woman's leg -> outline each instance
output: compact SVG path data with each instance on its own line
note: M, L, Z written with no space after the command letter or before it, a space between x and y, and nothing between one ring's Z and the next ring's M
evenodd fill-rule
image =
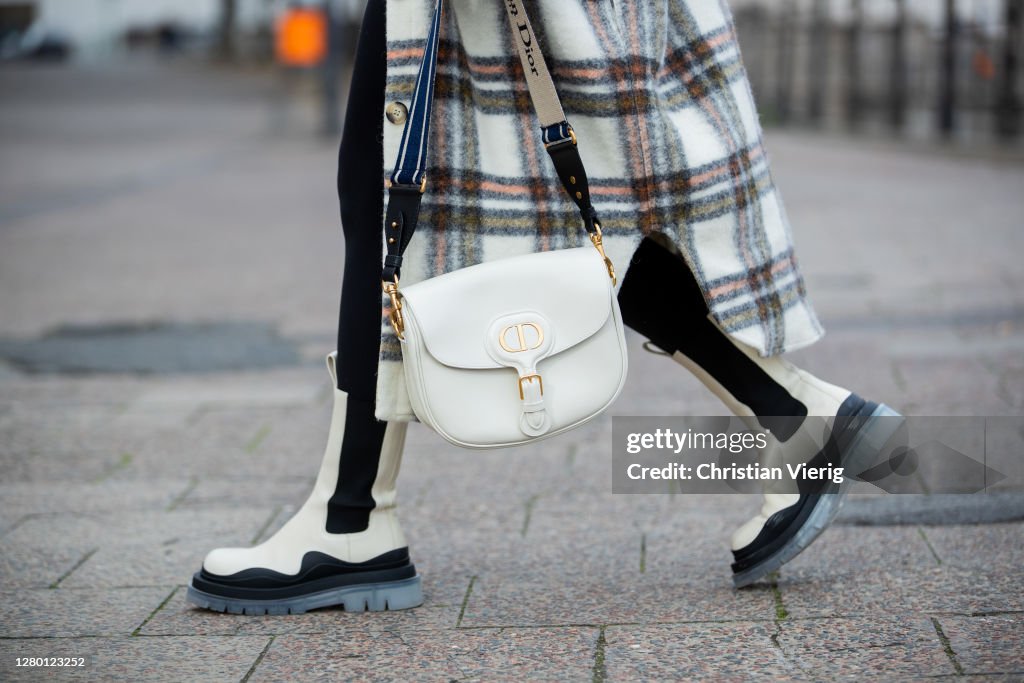
M763 358L753 349L732 340L709 317L703 293L681 255L662 234L644 239L632 259L618 296L624 322L694 374L737 415L754 421L771 432L770 447L763 457L778 466L814 461L814 466L838 459L833 465L845 467L848 474L857 474L873 464L878 449L898 429L902 418L886 406L862 399L849 390L825 382L779 357ZM832 520L842 499L839 491L797 483L797 491L791 483L781 487L766 487L761 512L738 529L732 539L734 580L737 586L747 585L783 565L808 546ZM821 443L825 429L830 435L829 442Z
M384 0L370 0L367 5L358 43L339 155L337 181L342 227L345 240L345 255L337 337L337 388L348 395L346 442L341 453L341 470L344 474L328 506L328 532L337 533L363 531L375 503L371 494L387 423L376 421L374 414L377 367L380 339L381 311L380 271L381 267L383 212L382 196L384 95L386 75L386 17Z
M328 441L313 492L297 513L268 540L252 548L222 548L211 551L189 586L188 599L199 606L221 611L250 614L296 613L331 605L342 605L347 609L375 611L413 607L422 603L420 584L395 513L395 484L405 439L406 423L381 423L374 418L374 389L380 332L381 180L383 169L380 131L386 62L383 0L370 0L360 37L349 107L339 159L338 185L346 244L346 254L337 353L328 356L328 368L334 388L334 407Z
M353 397L372 402L375 394L376 362L379 350L381 317L381 289L383 205L382 201L384 96L386 73L385 0L369 0L359 39L339 155L337 183L345 245L345 256L337 341L338 361L338 387Z

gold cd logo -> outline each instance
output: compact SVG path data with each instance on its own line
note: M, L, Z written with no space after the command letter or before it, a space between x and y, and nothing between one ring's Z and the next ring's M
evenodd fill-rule
M519 324L510 325L502 329L499 335L499 343L502 349L510 353L520 353L540 347L544 340L544 334L542 328L535 323L517 323ZM526 329L534 330L530 337L536 337L535 342L531 346L527 339ZM512 340L518 346L514 347L509 344L511 330L516 330Z

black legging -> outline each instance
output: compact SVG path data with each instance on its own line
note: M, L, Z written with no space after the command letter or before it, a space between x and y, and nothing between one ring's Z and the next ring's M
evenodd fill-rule
M339 459L339 472L335 490L327 506L326 531L330 533L354 533L364 531L368 526L370 512L376 504L372 494L387 424L374 418L376 374L380 341L381 301L380 285L383 215L381 179L383 175L383 100L386 72L385 0L369 0L359 38L339 158L337 182L345 244L345 257L337 343L338 389L347 392L345 428Z
M381 270L383 207L382 203L384 94L386 79L386 23L385 0L369 0L364 17L358 43L340 150L337 181L345 248L344 268L337 343L338 357L337 365L338 387L352 397L373 403L375 395L376 375L380 340L381 302L380 274Z

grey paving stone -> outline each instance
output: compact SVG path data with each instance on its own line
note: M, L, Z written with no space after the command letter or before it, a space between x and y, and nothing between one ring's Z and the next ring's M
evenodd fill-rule
M997 393L1010 406L1019 412L1024 406L1024 368L1018 367L1006 368L1006 362L1003 358L997 363L993 363L993 370L999 373Z
M862 571L855 567L840 571L821 568L782 569L778 583L786 608L794 618L881 615L955 612L963 614L1020 609L1024 606L1024 598L1019 591L1020 569L1000 567L989 570L968 570L940 566L931 568L909 567L896 571Z
M582 495L570 499L539 497L530 511L529 523L524 538L539 546L555 549L562 545L575 546L579 549L591 548L599 553L601 537L608 539L610 545L617 545L618 539L622 539L629 545L635 540L638 544L643 529L670 525L676 515L667 512L668 498L615 496L607 493L588 496ZM685 512L677 517L687 517Z
M597 628L559 628L555 629L499 629L463 630L436 634L425 631L396 631L354 633L341 640L332 634L282 635L277 638L250 680L258 681L355 680L460 680L505 681L528 680L591 680ZM303 661L302 670L296 670L295 661Z
M902 357L895 364L895 370L906 390L909 400L925 407L935 407L927 412L916 411L915 414L944 415L948 413L936 412L941 404L955 404L974 405L974 410L965 414L975 415L999 414L1008 407L998 396L998 381L980 362L973 358L923 357Z
M1024 676L1024 614L1015 614L966 617L940 616L938 620L958 661L967 674L1003 673Z
M316 447L297 443L268 449L267 442L275 430L288 423L292 416L290 412L268 407L256 407L251 409L213 409L201 411L188 429L169 434L153 434L137 447L132 466L116 473L114 478L130 480L176 477L235 479L304 479L315 476L323 454L326 431L316 439Z
M8 590L14 588L48 588L63 577L86 557L86 552L74 550L63 545L47 545L29 544L0 540L0 589Z
M865 333L843 326L841 320L834 326L825 321L828 337L827 343L816 344L788 355L788 359L799 367L831 383L845 387L875 401L886 402L898 410L906 394L894 376L892 368L891 338L889 334Z
M316 470L303 479L276 480L268 478L260 479L205 479L197 482L188 490L187 494L176 501L175 508L185 510L216 509L239 505L246 507L261 507L288 506L296 510L305 501L313 487Z
M87 405L76 407L63 407L51 410L33 406L27 413L8 420L0 430L0 471L5 482L26 481L52 482L69 480L87 482L103 478L117 467L125 457L134 456L145 441L159 431L144 426L124 424L117 420L123 409L117 405Z
M859 680L887 680L956 674L956 670L944 651L942 643L929 618L909 615L853 619L801 620L785 620L781 624L778 642L785 656L806 675L816 680L838 680L844 678L855 678Z
M78 638L0 640L0 676L6 681L157 681L179 682L186 681L235 682L243 678L266 646L269 638L257 636L242 637ZM15 658L25 656L50 657L85 657L87 662L82 668L54 669L14 668Z
M0 474L5 482L34 482L77 481L86 482L102 480L133 456L130 451L97 451L79 450L71 454L58 454L51 451L40 451L0 454Z
M848 499L835 524L878 526L905 525L925 525L923 531L933 527L964 525L992 524L1024 520L1024 493L1011 491L995 492L988 491L983 494L948 494L926 495L911 494L862 496Z
M310 472L315 476L319 463L319 458L314 462L303 459L297 462L279 454L259 453L250 453L241 448L227 448L212 452L193 451L187 442L171 450L166 443L159 449L142 448L134 458L131 467L117 470L110 478L128 481L139 481L157 478L180 477L203 480L207 478L264 480L307 481Z
M1015 491L1024 493L1024 463L1020 456L1024 449L1024 417L1019 417L1024 410L1013 408L1019 415L1015 417L989 417L986 422L985 464L1003 475L1004 479L993 484L987 480L983 483L990 483L985 492Z
M126 431L130 433L143 435L166 431L187 429L199 407L195 405L185 405L172 407L162 406L139 405L135 402L131 402L124 406L121 412L110 422L109 427L112 431Z
M50 452L69 453L76 449L100 450L110 445L112 439L124 439L128 434L112 435L105 433L104 427L121 414L123 407L117 404L82 404L53 407L24 403L15 405L11 413L6 416L2 428L3 439L0 443L0 453L7 454L19 453Z
M437 660L446 658L454 664L465 681L592 681L594 653L598 637L598 628L564 627L560 628L514 629L484 629L462 630L437 634L421 631L416 632L398 631L401 637L418 657Z
M596 501L588 505L584 500L577 506L566 505L561 511L543 511L530 525L529 542L543 544L564 556L564 563L589 562L626 571L661 571L683 575L712 574L728 578L730 573L729 535L741 519L734 508L727 512L709 505L694 508L702 497L641 496L607 496L610 502Z
M840 575L853 571L868 573L883 571L897 571L909 568L934 568L938 563L917 527L869 527L832 525L810 547L784 567L783 574L806 569L816 569L825 574L830 571Z
M0 484L0 504L5 510L25 514L73 512L78 513L97 513L133 510L164 510L189 487L189 481L181 479L161 480L149 480L143 486L136 482L77 482L72 487L66 482L25 482Z
M613 494L610 488L589 489L573 487L570 479L563 476L553 480L550 488L537 498L533 513L543 519L550 519L552 524L572 518L585 518L597 528L603 527L609 531L627 528L657 528L661 526L676 529L688 520L706 522L717 528L738 525L759 508L760 499L745 495L687 495L667 493L647 494Z
M66 638L80 636L97 636L130 635L171 592L171 587L156 588L137 588L110 590L30 589L16 591L4 590L0 595L0 607L4 615L3 635L7 638Z
M419 425L414 424L409 427L400 485L408 479L422 482L438 495L443 495L446 490L468 491L486 500L496 495L499 501L505 498L518 498L550 487L552 477L567 475L566 458L577 442L566 435L546 441L543 447L532 448L526 447L504 449L492 451L473 451L458 448L449 444Z
M854 570L839 573L838 568L824 569L820 567L798 570L783 567L779 574L778 587L787 611L793 618L849 616L883 613L899 610L899 600L903 598L893 576L886 572L876 571L861 572ZM763 580L756 585L767 586L767 580Z
M147 544L130 544L100 548L60 583L62 588L87 589L152 586L164 586L187 583L193 573L199 569L207 552L215 547L215 541L199 538L183 538Z
M651 526L635 539L638 545L643 542L644 563L648 571L670 571L684 569L688 572L713 575L727 578L731 576L730 565L733 559L730 550L729 540L732 532L740 523L733 514L732 519L696 514L684 510L667 516L671 518Z
M769 623L749 623L728 623L640 626L610 626L605 630L604 667L608 681L731 680L789 680L799 671L772 641L774 626Z
M234 407L257 408L272 406L286 406L311 404L319 397L321 390L321 376L305 368L295 369L290 368L256 373L219 373L194 377L188 376L162 378L151 383L135 397L133 404L135 408L159 409L190 408L194 406L211 407Z
M72 383L66 377L51 375L27 375L13 371L0 379L3 387L0 403L13 409L14 414L26 414L42 410L73 409L88 405L123 405L131 401L142 389L148 380L135 375L78 375Z
M988 401L981 401L964 399L958 400L944 400L938 395L925 395L916 397L903 404L901 412L906 415L927 416L949 416L972 417L980 416L1015 417L1019 416L1020 410L1010 407L997 397Z
M417 528L442 526L449 529L459 529L469 526L492 530L496 537L511 533L518 534L523 525L528 506L548 496L560 496L571 481L567 473L554 475L543 466L554 461L561 466L562 453L556 452L520 453L423 452L408 442L402 472L398 484L401 515L408 520L410 533L415 533Z
M249 680L254 683L279 681L283 683L298 683L306 681L335 681L339 680L382 681L456 680L463 676L453 657L444 655L427 657L406 642L402 634L389 632L354 632L341 639L332 634L282 635L277 637Z
M473 527L454 528L448 525L423 526L404 523L406 519L412 521L408 514L403 520L403 526L410 549L411 556L419 571L425 575L458 574L475 575L499 569L514 561L524 552L524 542L518 535L518 531L496 535L487 528L481 529Z
M603 561L619 560L619 552L625 553L624 563L631 568L639 566L642 553L647 569L686 570L728 576L731 559L729 541L732 531L754 512L760 501L741 495L620 495L574 491L565 495L539 499L533 513L528 539L548 545L567 545L573 554L586 553L590 548L600 553L610 539L615 539L616 553L606 553Z
M0 538L1 538L23 520L24 515L2 508L4 509L0 509Z
M727 506L733 497L711 497L693 513L698 502L677 500L670 496L605 496L573 499L555 495L537 499L526 536L520 528L497 527L492 535L487 510L473 511L473 524L463 529L465 518L446 521L438 525L425 525L417 513L405 527L417 562L427 572L445 572L455 568L479 577L466 613L467 624L486 625L533 623L604 623L608 621L642 621L641 616L623 616L623 611L641 612L658 599L674 604L701 590L689 582L715 581L726 602L710 608L715 618L738 607L742 611L751 607L742 603L752 601L758 618L768 618L770 600L763 595L733 595L730 586L728 535L736 519L724 520L702 508ZM510 607L516 618L494 622L486 620L505 611L505 600L517 602L521 593L528 602L538 593L557 597L535 614L526 604ZM682 620L707 605L701 598L697 607L665 607L654 610L653 621ZM486 592L497 582L502 592L495 605L487 602L488 617L479 622L474 609L494 596ZM578 593L591 593L577 597L571 585L583 579L594 583ZM657 585L667 579L673 589L660 592ZM625 595L607 597L623 591Z
M1024 571L1019 567L994 566L987 569L974 569L966 570L953 567L942 567L938 570L930 570L922 575L908 573L895 576L904 596L899 603L909 612L923 612L931 609L937 612L980 613L1024 610L1024 594L1019 590L1024 577Z
M462 626L523 626L601 624L643 624L705 621L770 619L774 617L773 597L768 590L734 591L729 575L688 572L611 572L592 562L554 567L539 565L501 572L493 571L479 575L467 604L462 622Z
M351 635L388 630L415 631L419 630L448 631L456 626L465 594L470 581L470 576L456 573L423 574L424 604L415 609L390 612L348 613L340 609L326 608L301 615L273 616L258 617L218 613L197 608L186 602L184 587L140 630L142 635L264 635L329 633L340 639ZM441 640L447 637L438 635Z
M114 472L129 465L147 439L165 437L169 434L167 425L128 419L121 403L87 403L72 405L24 402L16 404L12 414L0 428L0 471L4 482L32 482L49 483L65 481L92 482L104 479Z
M988 569L995 567L1021 568L1024 564L1024 523L1018 522L1000 524L930 527L923 530L944 565L952 567Z
M461 539L453 538L453 531L463 531L489 536L495 543L507 536L520 534L523 525L527 496L521 498L509 496L502 500L489 500L466 496L456 499L433 488L418 500L413 499L415 495L408 495L410 487L404 487L399 483L399 516L408 535L412 538L434 539L442 543L459 543Z
M161 546L183 542L204 540L210 543L242 545L248 544L267 521L274 509L248 508L221 509L212 510L137 511L128 513L104 513L84 515L60 514L35 516L26 520L5 536L6 541L38 546L44 546L59 542L74 549L119 548L142 545Z

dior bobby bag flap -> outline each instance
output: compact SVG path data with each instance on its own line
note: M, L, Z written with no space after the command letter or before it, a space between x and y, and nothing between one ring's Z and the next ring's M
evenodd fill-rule
M390 298L390 320L401 343L405 376L412 407L418 418L456 446L484 449L518 445L553 436L585 423L608 408L622 389L628 368L621 316L614 291L615 272L603 249L600 224L590 200L587 177L577 147L577 138L567 122L532 27L519 0L504 1L547 149L562 183L579 209L593 246L534 253L471 266L399 288L401 257L415 230L426 181L425 170L438 41L443 0L437 1L390 188L385 223L387 250L382 277L383 290Z

